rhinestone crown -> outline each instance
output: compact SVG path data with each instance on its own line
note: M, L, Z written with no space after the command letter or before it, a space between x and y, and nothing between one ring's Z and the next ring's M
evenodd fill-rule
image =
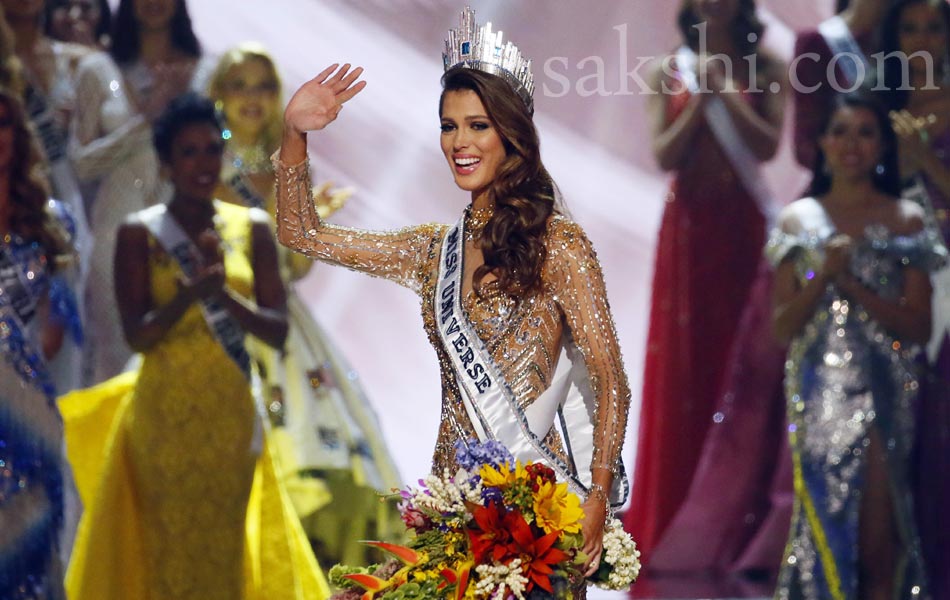
M488 22L480 28L475 20L475 11L467 7L460 13L460 25L458 29L450 29L446 40L443 58L445 71L458 66L476 69L503 78L523 101L529 112L533 113L534 78L531 69L531 60L524 57L520 51L511 41L503 42L503 31L492 32L492 22Z

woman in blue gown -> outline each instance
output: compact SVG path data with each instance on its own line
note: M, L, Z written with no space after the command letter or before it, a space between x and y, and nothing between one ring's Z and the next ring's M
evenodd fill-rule
M795 501L791 532L776 594L779 599L895 599L927 597L918 538L913 521L908 461L914 433L914 407L919 379L914 358L930 334L930 285L928 273L943 262L947 252L932 231L924 228L923 210L913 201L900 199L895 137L886 113L871 97L850 95L838 98L819 139L819 154L810 196L786 206L766 250L776 267L773 324L777 336L790 342L786 365L786 391L794 469Z
M70 221L61 204L48 200L48 190L40 174L41 150L26 124L25 113L17 95L0 88L0 355L0 557L0 597L9 600L57 600L64 598L63 583L64 561L69 549L63 533L75 519L70 514L72 493L71 480L64 456L62 422L55 404L54 386L45 360L57 353L71 324L76 324L75 300L56 274L69 258Z

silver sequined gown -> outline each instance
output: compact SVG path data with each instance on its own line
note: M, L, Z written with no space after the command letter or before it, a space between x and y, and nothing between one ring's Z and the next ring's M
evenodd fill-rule
M619 478L619 456L623 444L630 393L599 264L591 244L578 224L558 215L549 222L546 238L547 256L542 273L543 290L518 300L501 294L488 282L483 299L470 292L464 295L463 308L522 407L528 406L548 387L564 342L570 335L584 357L596 401L595 422L595 447L591 467L611 468ZM285 244L316 259L391 280L414 290L421 297L424 326L439 359L442 383L441 423L433 459L435 473L454 465L455 441L477 437L465 410L450 359L439 338L434 307L439 258L446 225L428 224L387 232L375 232L330 225L320 221L314 209L308 163L289 166L275 160L277 179L278 233ZM556 455L565 458L557 431L553 429L543 440ZM474 242L466 241L466 250L472 252Z
M894 599L924 598L925 586L919 542L912 517L912 503L908 473L914 430L913 406L918 388L918 376L913 359L918 350L913 344L904 344L876 322L862 306L847 299L830 284L810 321L790 345L786 365L786 391L794 465L795 503L790 537L780 575L776 597L781 600L857 599L858 595L859 560L859 521L866 452L875 429L885 448L898 529L904 552L897 565L880 565L898 569ZM911 236L892 236L883 227L870 227L852 252L851 274L885 300L900 299L906 266L930 272L944 260L945 249L925 232ZM823 262L825 242L835 233L830 226L823 231L793 235L779 231L772 233L766 251L774 265L792 260L798 279L803 285Z

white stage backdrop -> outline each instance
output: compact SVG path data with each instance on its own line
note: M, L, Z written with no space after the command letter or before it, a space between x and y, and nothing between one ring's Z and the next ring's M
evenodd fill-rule
M572 214L588 232L602 260L634 398L624 456L629 468L633 460L655 238L667 179L653 164L643 96L621 69L633 70L640 57L661 56L679 43L674 21L679 2L647 0L474 0L480 22L489 19L534 59L537 88L536 107L544 161L562 190ZM453 222L469 199L456 188L440 151L437 109L444 31L457 24L461 2L442 0L188 0L195 27L207 52L217 55L239 41L260 41L273 52L285 81L287 95L330 63L348 61L366 68L367 89L350 103L330 129L311 138L311 155L319 180L329 179L358 190L334 222L368 228L392 228L420 222ZM422 329L418 298L397 285L319 264L299 287L317 317L358 372L379 415L385 436L407 482L427 473L439 417L440 393L436 360ZM768 26L764 44L786 59L790 55L795 30L811 27L830 12L831 0L797 2L766 0L760 10ZM793 166L787 136L781 154L767 169L768 182L784 201L805 185L805 173Z

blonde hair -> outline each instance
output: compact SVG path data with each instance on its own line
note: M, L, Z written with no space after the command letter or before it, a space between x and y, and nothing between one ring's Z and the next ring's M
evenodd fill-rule
M265 126L263 133L264 138L264 147L269 151L276 150L280 142L283 128L282 115L283 102L281 90L282 84L273 59L262 45L254 42L247 42L239 45L226 52L219 61L212 75L208 91L209 97L214 101L217 108L222 110L225 94L225 84L232 75L235 69L252 61L258 61L263 64L269 75L276 83L278 91L273 100L275 105L269 121Z
M12 91L16 96L22 96L25 86L22 69L22 64L15 54L14 41L14 35L6 20L2 5L0 5L0 86Z

